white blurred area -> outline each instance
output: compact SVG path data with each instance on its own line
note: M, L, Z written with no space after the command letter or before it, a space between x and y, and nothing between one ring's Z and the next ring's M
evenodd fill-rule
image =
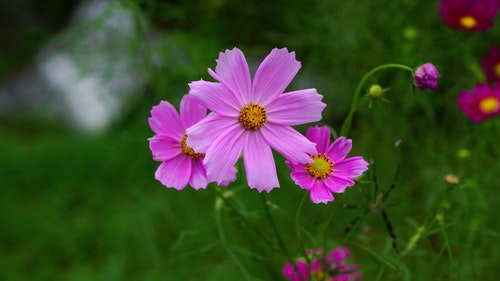
M83 1L76 10L68 27L58 34L44 47L40 50L32 64L21 73L0 85L0 114L9 116L25 112L37 114L53 120L63 120L76 129L85 132L100 132L107 128L114 119L120 114L123 104L144 85L142 58L137 55L140 42L137 38L145 27L141 18L125 7L119 1L107 0Z

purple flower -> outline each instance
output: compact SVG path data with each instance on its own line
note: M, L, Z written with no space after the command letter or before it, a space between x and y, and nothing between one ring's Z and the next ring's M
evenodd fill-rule
M489 50L487 55L483 58L481 60L481 65L487 79L493 81L500 81L500 47L498 46L492 46Z
M460 92L457 98L458 107L461 109L472 122L479 122L489 117L500 114L500 86L491 87L487 84L477 84L474 89L474 92L464 91Z
M297 260L295 263L298 272L295 272L292 264L288 263L283 267L282 272L285 278L292 281L310 281L314 280L337 281L347 281L362 280L362 274L355 272L358 270L358 266L354 264L347 265L345 261L349 258L350 254L347 248L343 247L337 247L325 255L323 253L321 248L316 249L314 254L313 250L308 250L308 255L312 258L313 256L317 258L311 261L311 270L312 280L309 280L308 275L308 264L303 260Z
M166 101L162 101L151 109L151 116L148 120L151 128L155 133L153 137L149 139L149 145L152 152L154 160L162 162L156 171L155 178L167 187L179 190L183 189L188 183L195 189L206 188L208 181L205 168L202 162L204 157L203 153L198 153L186 144L188 137L186 133L186 128L192 125L205 117L207 109L194 101L186 94L182 100L180 106L180 117L177 113L174 107ZM222 178L222 184L227 184L235 179L237 170L233 169L232 171L228 171Z
M414 73L413 80L413 84L421 90L429 89L433 91L437 88L438 85L437 80L440 76L438 71L435 66L431 63L427 62L419 66Z
M242 52L236 48L219 54L215 71L209 69L209 73L217 82L197 81L190 83L190 96L212 111L207 117L187 130L189 137L187 143L197 151L205 153L204 161L209 179L220 182L228 171L232 169L238 159L242 155L249 187L267 191L279 186L275 164L271 148L275 150L294 163L306 163L311 162L309 154L315 152L315 145L290 126L321 120L321 111L327 106L321 102L322 98L314 88L283 93L302 65L295 59L295 53L284 49L273 49L260 65L252 81L248 65Z
M494 19L498 11L500 1L496 0L442 0L439 6L439 12L443 20L450 28L467 30L482 31L489 29L494 26Z
M329 128L325 126L321 127L315 126L308 129L306 133L306 137L316 144L316 151L309 154L313 162L308 164L294 163L287 160L286 163L292 170L291 177L297 185L302 188L310 191L310 198L313 203L326 203L334 200L333 193L343 193L347 187L356 184L353 180L358 177L367 170L368 163L359 156L346 158L352 147L352 141L343 137L339 137L330 146L330 132Z

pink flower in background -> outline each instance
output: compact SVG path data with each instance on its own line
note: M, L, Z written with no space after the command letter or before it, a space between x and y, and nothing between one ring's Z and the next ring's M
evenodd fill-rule
M203 119L206 115L206 109L186 95L183 98L180 105L180 117L177 113L174 107L166 101L162 101L151 109L151 116L148 121L151 128L155 133L153 137L149 139L150 148L153 154L153 159L162 162L156 171L155 178L167 187L179 190L183 189L188 183L195 189L206 188L208 181L205 168L202 162L205 155L198 153L186 144L186 128ZM226 173L222 178L222 184L227 184L235 179L236 175L236 171L233 167L233 170Z
M433 91L437 88L438 85L437 80L440 76L438 71L436 67L431 63L426 63L416 68L418 69L414 72L413 80L413 84L421 90L429 89Z
M492 46L489 50L487 55L483 58L481 60L481 68L482 66L484 72L487 79L491 81L500 81L500 47L498 46Z
M494 24L494 19L498 11L500 5L500 1L496 0L441 0L439 7L439 12L444 22L450 27L456 29L461 29L471 31L483 31L491 28Z
M347 187L355 184L354 179L362 175L367 169L368 164L361 156L346 158L352 147L352 141L343 137L339 137L330 146L330 131L328 127L324 126L320 127L316 126L308 129L305 136L311 141L316 144L316 151L312 152L309 157L312 159L312 163L305 164L297 163L287 160L286 163L292 170L291 177L297 185L302 188L310 191L310 198L313 203L326 203L334 200L333 193L343 193Z
M458 107L461 109L472 122L479 122L489 117L500 114L500 86L491 87L487 84L477 84L475 87L473 92L468 91L464 91L460 92L457 98Z
M321 113L326 105L321 102L322 98L314 88L283 93L302 65L295 58L295 53L285 49L273 49L257 69L253 81L244 54L236 48L219 54L215 71L209 69L209 73L217 82L197 81L190 83L190 96L212 111L207 117L186 130L189 136L187 143L197 151L205 153L204 161L209 179L220 182L234 166L241 154L242 155L249 187L267 191L279 186L275 164L271 148L275 150L294 163L311 163L309 155L315 152L315 145L290 126L292 126L321 120Z
M308 250L308 254L310 258L317 257L311 261L311 274L312 280L308 279L308 266L304 258L295 262L296 266L298 272L295 272L292 264L288 263L283 267L282 272L285 278L292 281L311 281L316 280L333 281L349 281L362 280L362 275L356 271L358 270L358 266L354 264L347 265L345 261L349 258L350 254L347 248L343 247L337 247L325 255L323 253L321 248L316 249L314 254L313 250Z

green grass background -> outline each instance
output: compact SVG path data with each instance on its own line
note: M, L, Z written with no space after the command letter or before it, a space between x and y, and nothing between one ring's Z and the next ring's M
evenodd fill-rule
M460 90L472 88L481 78L477 62L500 37L500 22L488 32L470 33L448 29L439 18L436 1L323 1L276 0L263 2L130 0L121 2L150 29L130 39L130 49L144 60L140 70L147 79L147 85L128 101L121 117L106 132L91 136L79 134L64 126L35 114L2 117L0 126L0 280L247 280L237 262L242 264L253 280L281 280L280 271L286 259L268 248L228 207L216 207L217 198L214 186L198 191L187 188L182 191L167 189L153 179L157 163L152 160L146 139L153 135L148 125L149 110L161 100L167 100L176 105L188 89L187 83L202 78L210 80L206 70L214 67L218 52L235 47L242 49L254 69L273 47L285 47L295 52L303 67L289 89L316 87L327 105L322 122L338 130L347 113L354 90L364 73L377 65L393 62L415 66L427 61L433 62L442 74L436 92L411 91L411 76L402 70L387 70L370 80L390 89L386 94L391 103L375 102L372 107L365 106L356 114L350 136L353 140L353 154L376 162L379 187L385 189L392 185L398 164L401 169L396 185L385 206L402 252L414 240L414 248L402 257L391 248L391 241L380 214L369 213L345 242L344 229L361 211L342 208L341 203L366 205L373 188L369 172L359 184L336 196L336 201L327 205L304 204L300 219L307 248L326 242L328 247L344 245L351 249L353 263L357 263L366 280L492 280L497 276L500 257L500 223L497 213L500 207L498 187L500 120L496 117L479 124L471 124L456 107L455 97ZM301 254L295 228L295 214L305 192L293 184L282 158L276 156L281 187L268 194L271 210L290 253L294 258ZM271 241L276 241L262 208L260 193L245 187L241 178L230 188L238 192L229 198ZM30 51L14 63L7 52L1 53L3 63L0 73L12 73L34 54ZM49 38L53 34L42 29L27 32L26 50L36 50L43 41L35 38ZM442 179L447 172L460 176L461 185L450 187ZM322 224L332 213L334 218L322 236L318 233ZM221 240L216 217L219 213L226 240ZM469 158L456 157L459 149L468 149ZM226 252L223 241L227 242L237 261ZM442 225L435 219L438 214L442 217Z

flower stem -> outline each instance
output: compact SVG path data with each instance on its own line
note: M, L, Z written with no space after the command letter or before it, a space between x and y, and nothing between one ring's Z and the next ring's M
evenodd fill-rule
M303 241L301 233L300 220L300 215L302 211L302 208L308 196L308 193L305 193L303 197L298 206L295 219L295 229L297 238L301 247L303 251L303 254L305 258L307 265L307 273L308 279L306 280L312 280L311 271L311 260L308 254Z
M397 68L407 70L413 73L413 69L405 65L393 63L385 64L376 67L367 72L362 78L358 84L356 89L354 95L348 114L342 125L340 133L341 136L346 136L349 132L354 114L358 107L358 102L360 94L366 82L372 75L381 70L389 68Z

